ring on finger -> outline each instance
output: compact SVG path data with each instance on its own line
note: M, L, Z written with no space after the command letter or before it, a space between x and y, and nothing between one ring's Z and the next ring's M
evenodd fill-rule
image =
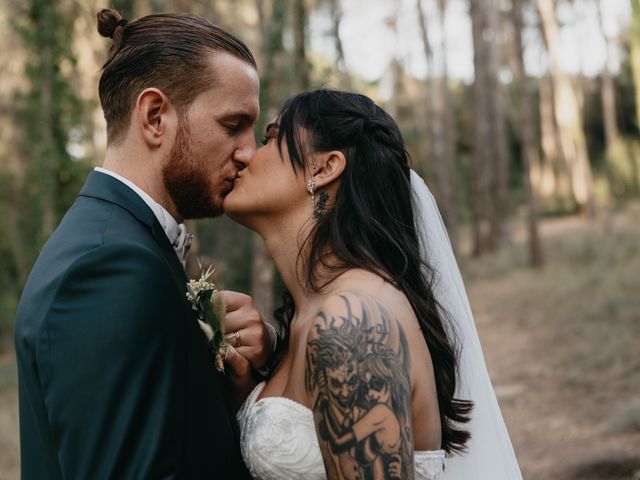
M225 336L225 339L230 341L228 342L235 347L236 347L240 346L241 340L239 331L236 330L229 334Z

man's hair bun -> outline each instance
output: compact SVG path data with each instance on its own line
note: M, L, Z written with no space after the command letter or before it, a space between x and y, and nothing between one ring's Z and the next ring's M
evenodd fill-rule
M116 10L108 9L101 9L97 14L97 29L101 36L116 40L118 28L122 26L126 22L120 14Z

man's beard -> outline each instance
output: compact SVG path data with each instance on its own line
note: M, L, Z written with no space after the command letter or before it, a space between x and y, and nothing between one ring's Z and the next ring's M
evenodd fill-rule
M200 158L196 157L190 147L190 137L188 127L181 121L174 145L169 154L169 159L162 171L164 186L171 197L178 213L183 219L192 219L218 216L222 214L222 200L218 206L214 198L205 162Z

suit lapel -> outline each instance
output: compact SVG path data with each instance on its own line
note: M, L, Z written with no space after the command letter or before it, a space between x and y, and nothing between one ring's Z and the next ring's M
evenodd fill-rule
M149 229L154 240L160 248L169 266L178 287L181 291L185 291L187 279L184 269L159 222L151 209L137 193L117 179L106 174L94 171L90 173L84 186L80 193L80 196L96 198L118 205L128 211Z

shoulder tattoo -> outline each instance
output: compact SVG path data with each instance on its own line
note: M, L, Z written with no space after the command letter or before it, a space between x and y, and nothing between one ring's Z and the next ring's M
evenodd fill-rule
M317 313L308 343L307 354L306 386L314 401L313 409L316 427L327 473L331 479L413 479L413 441L411 417L412 390L409 375L410 361L407 340L401 325L379 302L364 296L351 294L339 297L343 304L340 308L323 310Z

